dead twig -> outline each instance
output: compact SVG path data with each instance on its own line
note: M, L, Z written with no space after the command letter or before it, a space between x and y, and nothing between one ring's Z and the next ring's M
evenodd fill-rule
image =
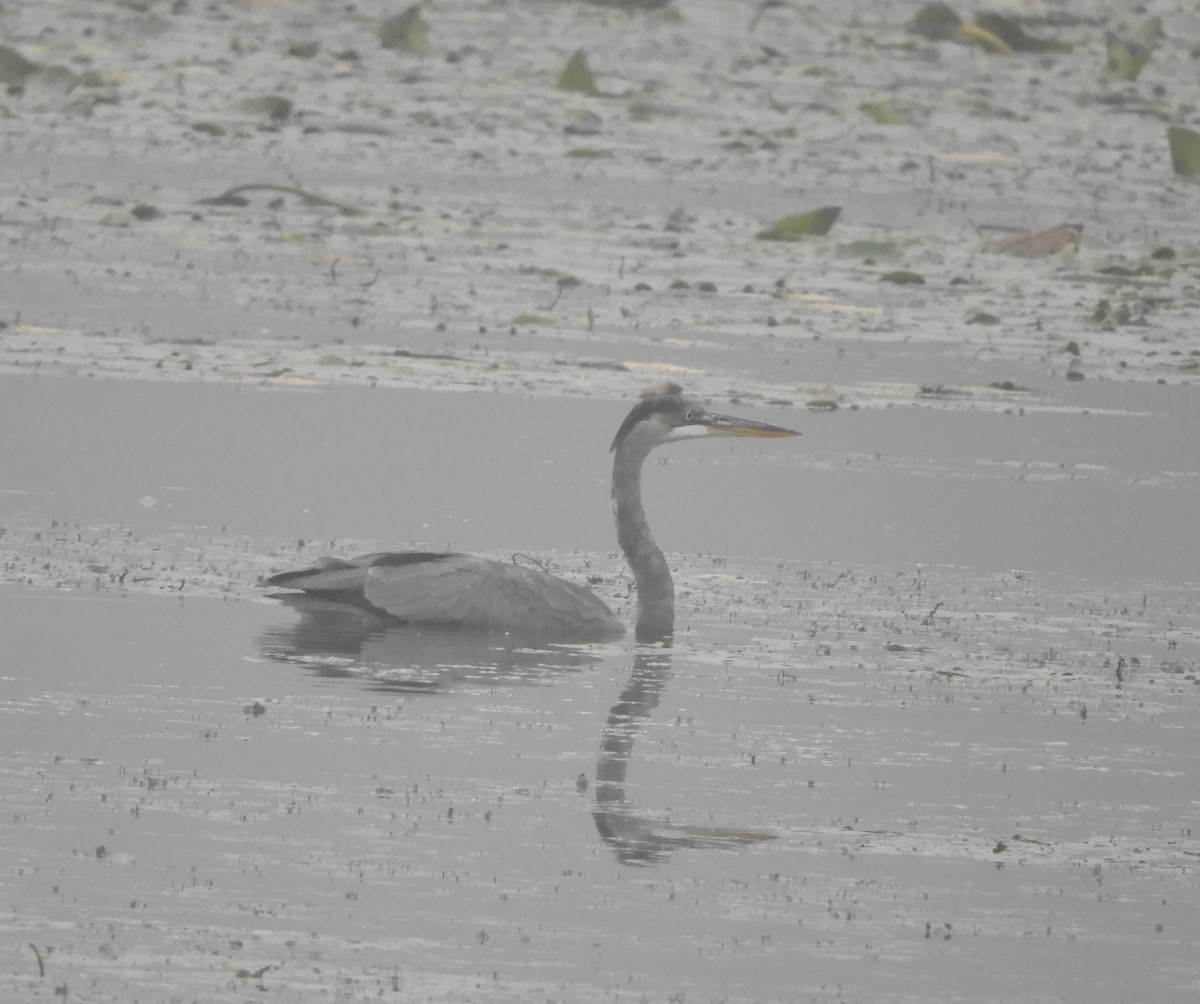
M242 197L242 193L252 191L268 191L291 195L303 200L306 204L336 209L343 214L349 216L357 216L364 215L364 211L356 207L330 199L315 193L293 186L268 183L248 183L230 188L216 196L198 200L197 204L223 206L244 206L249 203Z

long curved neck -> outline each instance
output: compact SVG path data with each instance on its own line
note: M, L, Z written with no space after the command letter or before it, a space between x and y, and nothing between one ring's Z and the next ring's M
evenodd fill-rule
M644 511L641 495L642 464L649 450L627 440L619 445L614 458L612 495L618 540L635 578L637 601L635 637L638 642L656 642L669 640L673 634L674 616L674 590L671 574L663 554L653 539Z

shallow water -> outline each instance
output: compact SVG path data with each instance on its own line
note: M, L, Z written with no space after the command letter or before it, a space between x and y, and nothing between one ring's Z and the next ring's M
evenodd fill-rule
M238 386L0 377L0 442L5 512L40 532L46 522L125 527L137 534L190 533L219 545L232 538L306 540L305 551L420 547L480 551L614 551L607 446L627 403L345 388L282 393ZM987 571L1022 569L1121 579L1195 582L1200 543L1189 530L1200 502L1200 470L1192 441L1200 407L1193 389L1130 384L1072 389L1019 412L937 407L845 410L827 414L739 405L737 412L798 428L801 440L676 444L654 455L646 477L647 502L658 539L667 551L890 565L961 565Z
M682 994L699 999L1074 999L1179 1000L1194 984L1195 878L1194 797L1197 640L1196 594L1158 593L1136 610L1036 580L934 575L921 585L843 569L827 578L772 563L754 578L707 589L721 613L736 592L802 606L804 632L778 624L758 602L738 618L742 632L705 617L670 654L607 647L493 679L478 668L444 672L426 687L396 686L396 658L279 659L278 633L292 615L260 603L5 589L5 875L7 996L47 1000L59 985L92 999L225 999L255 983L236 974L270 965L260 984L291 999L394 992L436 1000L631 999ZM903 610L936 594L950 601L930 618ZM40 981L29 942L39 946L49 977ZM1128 657L1117 683L1116 652Z
M313 556L409 542L385 536L409 512L456 546L511 539L575 577L585 568L625 617L630 586L610 543L601 465L618 406L594 402L345 390L301 394L217 386L6 378L2 399L30 432L3 439L5 507L4 590L5 875L8 995L39 1000L61 986L102 1001L152 995L207 1001L253 991L256 981L293 999L394 992L433 1000L622 999L1070 999L1078 993L1167 1001L1194 987L1196 701L1200 692L1200 605L1188 535L1164 547L1160 514L1195 505L1196 479L1172 437L1179 391L1150 387L1098 415L1081 406L1027 416L909 409L794 416L806 438L742 451L685 444L649 473L651 519L674 546L718 540L705 554L675 553L681 633L670 653L619 645L540 651L303 619L255 594L259 576ZM463 433L450 463L405 431L422 424ZM872 565L802 558L803 547L890 555ZM536 471L546 489L518 505L504 470ZM486 430L503 430L512 450L497 470ZM318 542L279 541L267 532L287 526ZM390 451L359 430L382 430L396 426ZM1018 510L978 531L980 513ZM555 550L574 533L592 552ZM1110 552L1100 527L1121 528ZM219 512L222 526L187 521ZM935 548L944 561L910 560Z
M681 631L673 651L635 653L630 644L544 651L310 621L255 594L259 577L323 554L414 544L525 551L596 587L627 618L630 583L612 545L603 448L624 407L618 402L343 388L300 392L208 384L4 377L3 547L4 589L5 830L9 995L36 1001L64 986L102 1001L153 995L205 1001L266 987L294 999L393 993L437 1000L656 999L1056 1000L1084 994L1166 1002L1195 987L1195 706L1200 657L1195 541L1188 531L1199 481L1187 442L1194 404L1187 389L1138 385L1052 399L1025 414L937 407L807 413L740 408L804 428L791 444L681 444L648 470L648 509L676 569Z
M0 341L0 999L215 1000L640 1001L1183 1001L1200 989L1196 706L1200 696L1200 561L1194 186L1169 174L1165 125L1186 120L1200 22L1190 7L1160 4L1165 34L1137 83L1105 79L1103 32L1131 33L1127 4L1059 12L1026 28L1076 42L1073 53L1003 59L904 32L913 4L849 4L823 11L696 0L647 16L570 3L426 4L434 50L426 59L381 51L372 33L383 7L261 4L103 5L56 2L0 10L0 40L34 59L97 75L66 94L35 84L0 107L6 307ZM533 557L596 588L628 621L631 585L612 538L606 445L638 389L675 378L717 409L797 427L800 441L678 444L647 467L647 510L677 574L680 634L670 652L631 645L535 649L303 618L258 593L257 580L318 556L414 545ZM982 254L988 236L1067 221L1086 224L1080 247L1040 260ZM844 206L830 238L787 245L754 240L772 219L825 204ZM198 202L249 181L294 185L362 208L358 217L261 190L240 208ZM553 90L553 76L581 45L602 82L599 99ZM272 92L295 100L290 118L267 122L239 102ZM908 124L877 125L859 105L891 100ZM924 286L881 282L893 268L920 272ZM284 54L304 40L320 42L312 60Z

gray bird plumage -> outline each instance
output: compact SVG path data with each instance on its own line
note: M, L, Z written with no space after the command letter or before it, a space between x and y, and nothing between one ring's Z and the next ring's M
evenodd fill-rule
M426 624L470 630L504 632L563 641L601 641L619 637L626 629L602 600L589 590L535 568L462 554L415 552L376 552L350 559L324 558L313 568L277 574L263 582L266 587L296 589L314 597L361 606L409 624ZM641 501L641 469L647 454L663 443L706 435L755 436L790 436L798 433L774 425L709 413L700 405L684 397L680 386L664 382L648 389L623 422L611 446L614 457L612 493L619 542L634 575L638 601L635 636L639 642L669 641L674 626L674 592L670 571L651 534Z

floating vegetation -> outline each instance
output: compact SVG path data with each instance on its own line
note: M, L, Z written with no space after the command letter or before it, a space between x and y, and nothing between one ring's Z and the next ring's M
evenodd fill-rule
M81 83L81 77L66 67L57 65L52 65L39 68L24 81L24 93L28 96L32 96L53 101L67 97Z
M382 48L425 56L430 50L427 24L423 18L420 5L413 5L398 15L385 19L381 24L378 31Z
M120 209L114 210L106 214L98 223L103 226L127 227L139 222L147 222L162 218L165 214L155 206L143 203L138 203L128 210Z
M277 95L264 95L266 96L244 98L237 104L241 111L277 122L286 121L291 115L295 107L291 100Z
M290 45L287 50L287 55L295 58L306 59L314 58L318 54L320 47L320 42L314 41L297 42Z
M778 219L766 229L756 234L756 239L780 241L795 241L810 236L825 236L840 215L841 207L823 207L809 212L792 215Z
M269 183L248 183L230 188L216 196L196 200L198 205L244 207L250 204L242 193L253 191L265 191L294 196L302 200L306 205L333 208L346 215L353 216L363 215L363 211L356 207L327 198L316 193L292 186Z
M875 101L861 103L858 108L879 125L901 125L908 124L909 119L897 110L893 102L886 101Z
M1011 55L1013 51L1003 40L975 23L965 21L946 3L931 3L921 8L910 23L910 30L932 41L957 41L977 44L993 54Z
M1200 133L1184 127L1169 127L1168 132L1168 140L1173 169L1177 175L1188 177L1200 176Z
M30 60L17 50L4 45L0 45L0 83L17 88L23 87L29 77L41 69L40 65Z
M1145 301L1121 302L1114 303L1107 299L1100 299L1092 312L1091 319L1092 323L1104 329L1110 330L1129 325L1143 326L1147 324L1146 314L1148 305ZM1068 352L1072 346L1076 346L1073 354L1078 355L1078 347L1073 340L1067 347Z
M931 3L921 8L910 23L910 30L932 41L958 41L976 44L992 54L1009 55L1019 52L1070 52L1074 48L1071 43L1058 40L1041 38L1029 35L1016 20L999 14L980 12L973 21L965 21L946 3Z
M983 246L984 253L1007 254L1020 257L1040 257L1053 254L1068 246L1077 247L1083 229L1082 225L1066 224L1043 230L1026 231L990 241Z
M881 260L897 260L903 255L898 243L893 241L859 240L839 245L836 252L839 257L858 258L869 264Z
M564 127L564 133L575 136L594 136L602 132L604 123L602 118L592 110L584 108L569 109L567 113L570 120Z
M569 60L557 79L556 84L557 89L595 96L599 93L593 74L589 67L584 50L580 49L575 52Z
M984 12L976 16L974 24L993 37L999 39L1013 52L1069 52L1073 50L1073 44L1064 41L1034 37L1025 32L1017 20L997 14Z
M1151 53L1150 47L1137 41L1126 41L1111 33L1106 33L1106 73L1113 79L1124 81L1134 81L1149 60Z
M23 95L36 103L58 104L83 83L99 87L102 82L99 73L90 72L86 75L77 74L67 67L60 65L45 65L30 60L17 50L0 44L0 84L6 85L11 93Z
M929 3L920 8L909 25L911 31L931 41L945 41L953 39L963 23L961 18L947 3Z
M886 282L899 285L922 285L926 282L925 278L921 274L907 270L896 270L885 273L880 276L880 281Z
M1000 318L992 314L982 310L974 310L965 318L964 323L969 324L992 326L996 325L1000 323Z

